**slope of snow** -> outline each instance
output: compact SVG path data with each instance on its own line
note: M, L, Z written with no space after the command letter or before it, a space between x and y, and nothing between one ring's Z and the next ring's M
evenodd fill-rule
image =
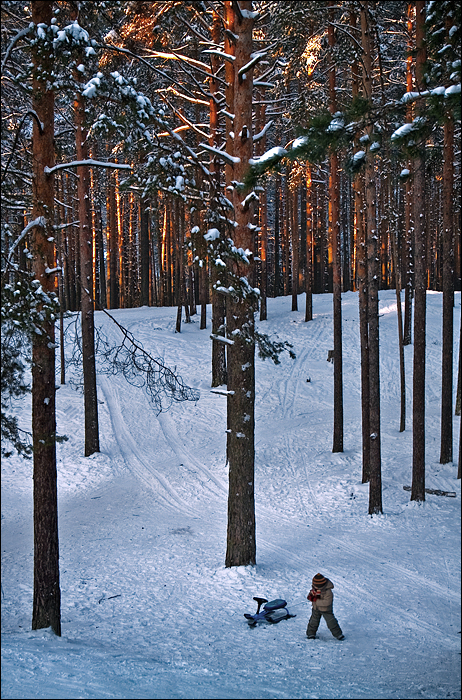
M412 483L412 345L406 348L407 430L399 434L399 367L395 292L380 292L383 516L368 517L368 485L361 484L360 374L357 293L343 294L344 452L332 454L333 367L326 357L332 346L332 294L314 296L314 321L304 323L304 295L299 296L299 312L290 312L290 298L268 299L268 320L258 328L293 343L297 360L284 356L279 366L256 359L256 464L257 566L225 569L227 513L226 398L210 392L210 307L208 330L200 331L197 317L175 334L176 308L145 308L111 312L154 356L161 357L202 394L198 403L176 404L157 416L144 393L120 377L98 376L101 453L83 458L83 398L69 382L57 392L58 431L70 439L58 447L62 638L46 630L31 632L33 570L32 463L13 457L2 461L2 698L455 698L460 696L460 482L456 478L460 418L454 418L454 464L439 465L441 366L441 293L428 293L426 436L427 487L455 491L456 499L428 495L425 504L413 504L403 486ZM316 641L307 641L305 632L311 606L306 599L312 576L319 571L334 581L334 610L347 639L335 641L322 620ZM242 613L255 611L254 597L285 598L296 617L273 625L248 626ZM456 387L461 298L455 293L454 396ZM115 341L119 330L99 312L96 320ZM30 425L30 399L20 405L22 426Z

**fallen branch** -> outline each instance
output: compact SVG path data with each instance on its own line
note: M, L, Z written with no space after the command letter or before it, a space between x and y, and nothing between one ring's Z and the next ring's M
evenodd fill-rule
M119 597L121 597L122 594L116 594L118 595L111 596L107 598L104 597L99 600L98 602L100 603L105 600L108 600L113 599Z
M439 490L440 489L433 489L425 488L426 493L435 495L451 497L456 497L456 492ZM407 491L411 491L411 487L406 485L402 488Z

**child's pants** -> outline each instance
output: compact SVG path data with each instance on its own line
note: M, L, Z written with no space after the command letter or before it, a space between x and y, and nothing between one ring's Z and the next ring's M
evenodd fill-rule
M335 616L334 615L332 609L328 611L320 611L313 608L306 632L307 636L311 637L315 637L322 616L325 620L328 627L334 637L338 638L342 635L342 631Z

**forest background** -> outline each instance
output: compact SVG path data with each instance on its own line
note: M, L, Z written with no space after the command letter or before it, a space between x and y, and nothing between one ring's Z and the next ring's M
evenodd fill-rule
M3 403L25 391L24 373L32 344L32 379L36 582L33 626L60 630L56 482L55 351L61 347L61 383L65 381L64 342L55 343L55 323L63 332L65 312L80 312L81 336L74 359L84 365L85 456L99 451L95 351L132 378L134 366L146 373L154 402L161 409L164 394L175 401L196 397L170 370L144 354L127 332L124 350L108 348L94 326L94 310L151 306L178 306L176 330L200 311L200 327L205 331L207 303L212 303L212 385L227 394L230 483L251 485L242 502L229 504L227 566L255 563L253 471L254 348L278 362L280 352L291 347L255 332L254 315L267 319L266 298L292 294L292 312L297 310L299 292L306 292L305 322L312 320L312 294L333 292L334 429L333 451L343 451L341 292L358 291L360 300L363 443L363 480L370 483L369 514L381 513L379 343L378 291L391 288L404 295L404 313L398 303L400 350L414 340L414 440L412 500L425 500L425 291L443 291L441 462L452 463L452 373L454 291L460 284L460 3L446 2L221 2L4 2L2 8L2 330L6 363L2 373L2 429L6 438L26 457L33 448ZM405 423L405 397L401 399L401 423Z

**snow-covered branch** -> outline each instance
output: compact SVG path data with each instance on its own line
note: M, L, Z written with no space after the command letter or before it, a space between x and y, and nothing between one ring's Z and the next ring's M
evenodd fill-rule
M266 56L266 52L262 52L264 53L259 53L254 55L251 60L238 71L239 78L243 78L243 76L257 64Z
M272 126L274 120L270 120L259 133L254 136L253 137L253 142L256 142L262 139L265 135L268 129Z
M27 224L11 247L9 253L7 261L7 267L11 260L13 254L16 249L22 240L23 241L31 229L38 227L45 228L46 224L46 220L44 216L39 216L28 224Z
M210 67L206 64L201 61L192 58L176 52L169 53L157 51L152 51L147 54L151 57L182 61L200 68L206 72L210 74Z
M210 337L212 339L227 345L234 345L234 341L230 339L220 335L215 334L211 334Z
M199 146L219 157L225 161L232 165L239 163L240 159L229 154L216 148L212 147L202 142Z
M70 167L76 167L86 165L92 167L98 167L118 169L131 170L132 166L128 164L121 164L109 162L99 161L92 159L86 159L88 160L72 161L73 162L59 164L51 168L45 165L44 171L46 174L50 174L59 170L64 169Z
M4 58L1 65L1 72L3 73L6 64L9 58L9 56L16 43L24 36L25 36L29 33L31 28L29 24L27 27L19 31L16 35L12 40L6 50Z
M235 61L235 56L232 55L216 49L207 49L202 51L202 53L214 54L227 61L231 62Z

